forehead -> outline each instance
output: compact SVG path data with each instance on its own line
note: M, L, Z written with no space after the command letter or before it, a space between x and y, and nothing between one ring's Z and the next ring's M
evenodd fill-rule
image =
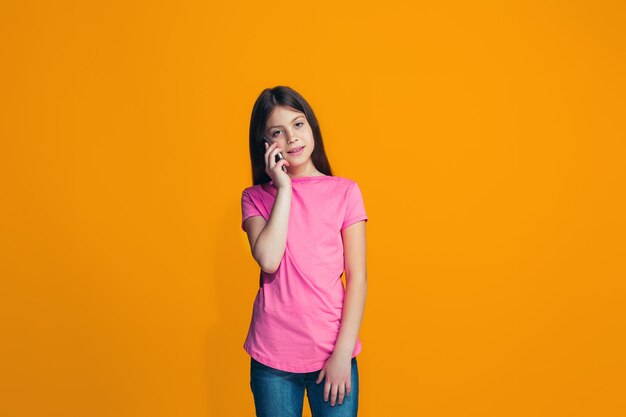
M277 106L270 115L267 120L266 126L281 125L290 123L295 117L300 116L304 116L304 113L287 107Z

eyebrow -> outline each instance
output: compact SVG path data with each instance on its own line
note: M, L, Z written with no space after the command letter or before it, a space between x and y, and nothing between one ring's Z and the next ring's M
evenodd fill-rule
M297 119L301 117L304 117L304 115L300 115L298 116L293 119L292 119L291 123L292 123ZM275 127L282 127L280 126L271 126L266 130L268 131Z

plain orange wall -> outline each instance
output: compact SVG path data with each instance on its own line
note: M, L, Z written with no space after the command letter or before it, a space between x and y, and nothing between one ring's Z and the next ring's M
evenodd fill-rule
M186 416L253 416L253 399L249 387L249 359L243 348L259 276L240 225L240 192L251 183L247 138L251 108L262 88L287 84L305 95L317 113L334 173L359 181L368 213L368 297L360 336L364 346L360 356L360 416L626 416L625 159L626 10L622 1L234 2L4 2L0 8L2 106L0 116L2 198L0 224L1 416Z

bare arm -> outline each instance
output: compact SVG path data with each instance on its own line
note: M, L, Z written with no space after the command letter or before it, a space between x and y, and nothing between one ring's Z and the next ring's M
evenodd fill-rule
M244 223L244 227L248 235L248 239L250 244L252 255L263 271L270 273L274 273L278 268L283 257L286 245L288 223L290 215L292 190L291 187L282 187L277 189L276 197L267 223L262 216L249 217Z
M344 257L346 282L347 286L344 301L340 330L333 354L339 355L349 360L352 356L361 324L364 311L367 289L366 244L366 221L359 221L341 231L344 244Z

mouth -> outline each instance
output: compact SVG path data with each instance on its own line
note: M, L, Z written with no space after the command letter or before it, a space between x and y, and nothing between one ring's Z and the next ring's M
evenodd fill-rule
M304 146L300 146L302 147L295 148L287 152L288 154L293 155L302 153Z

